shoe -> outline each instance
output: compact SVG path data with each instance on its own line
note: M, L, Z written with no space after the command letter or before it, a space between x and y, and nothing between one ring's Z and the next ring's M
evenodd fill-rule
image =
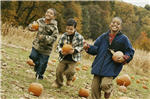
M68 81L66 83L67 86L71 86L72 84L72 80Z
M112 93L106 93L105 91L104 95L105 99L109 99L109 98L111 94Z
M60 88L61 87L57 84L56 83L55 81L52 85L52 87L56 88Z
M36 80L42 80L43 78L43 76L41 76L38 74L36 74Z

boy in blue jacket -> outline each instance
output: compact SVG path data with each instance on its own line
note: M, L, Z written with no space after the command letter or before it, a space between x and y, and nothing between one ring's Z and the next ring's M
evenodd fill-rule
M90 99L101 99L101 91L104 91L104 95L105 99L109 99L110 95L112 91L113 84L112 82L115 77L117 77L122 69L122 68L125 63L129 63L132 59L134 54L134 50L127 36L126 36L120 31L122 22L121 18L117 17L116 17L114 18L113 18L111 23L110 24L110 29L108 32L104 33L96 39L94 45L90 45L85 42L84 44L84 48L86 51L88 53L92 55L97 55L92 65L92 69L91 73L94 75L91 88L91 95ZM112 54L110 51L110 49L114 50L115 52L117 51L121 51L125 54L123 55L125 56L119 57L117 61L113 61L112 58ZM121 62L123 63L120 63Z

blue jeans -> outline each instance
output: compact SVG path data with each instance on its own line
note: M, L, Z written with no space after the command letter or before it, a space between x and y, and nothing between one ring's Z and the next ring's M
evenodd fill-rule
M34 48L32 46L32 50L30 55L29 58L32 59L35 64L34 70L36 73L36 77L38 74L39 78L39 79L43 79L43 75L47 67L48 59L49 59L49 55L44 55L40 53Z

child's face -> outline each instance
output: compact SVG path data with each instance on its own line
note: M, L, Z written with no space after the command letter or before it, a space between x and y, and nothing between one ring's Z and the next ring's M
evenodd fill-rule
M74 26L66 26L66 31L68 34L69 35L74 34L75 33L75 29Z
M121 28L121 21L119 19L115 18L116 19L113 19L110 25L110 30L114 32L118 32Z
M45 18L49 20L56 18L55 17L54 11L50 9L48 9L45 14Z

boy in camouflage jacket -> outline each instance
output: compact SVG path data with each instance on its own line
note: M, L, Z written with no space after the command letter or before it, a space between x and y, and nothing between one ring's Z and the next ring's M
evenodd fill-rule
M35 64L34 70L36 73L36 78L39 79L43 79L43 75L47 67L47 63L48 63L49 56L52 50L53 44L56 40L57 38L58 30L57 25L57 21L55 20L56 10L52 8L51 8L47 10L44 18L41 18L36 21L37 22L39 26L38 28L38 32L36 36L36 37L33 42L31 54L30 54L29 58L32 59ZM32 28L32 24L29 25L29 30L34 31L34 28Z

